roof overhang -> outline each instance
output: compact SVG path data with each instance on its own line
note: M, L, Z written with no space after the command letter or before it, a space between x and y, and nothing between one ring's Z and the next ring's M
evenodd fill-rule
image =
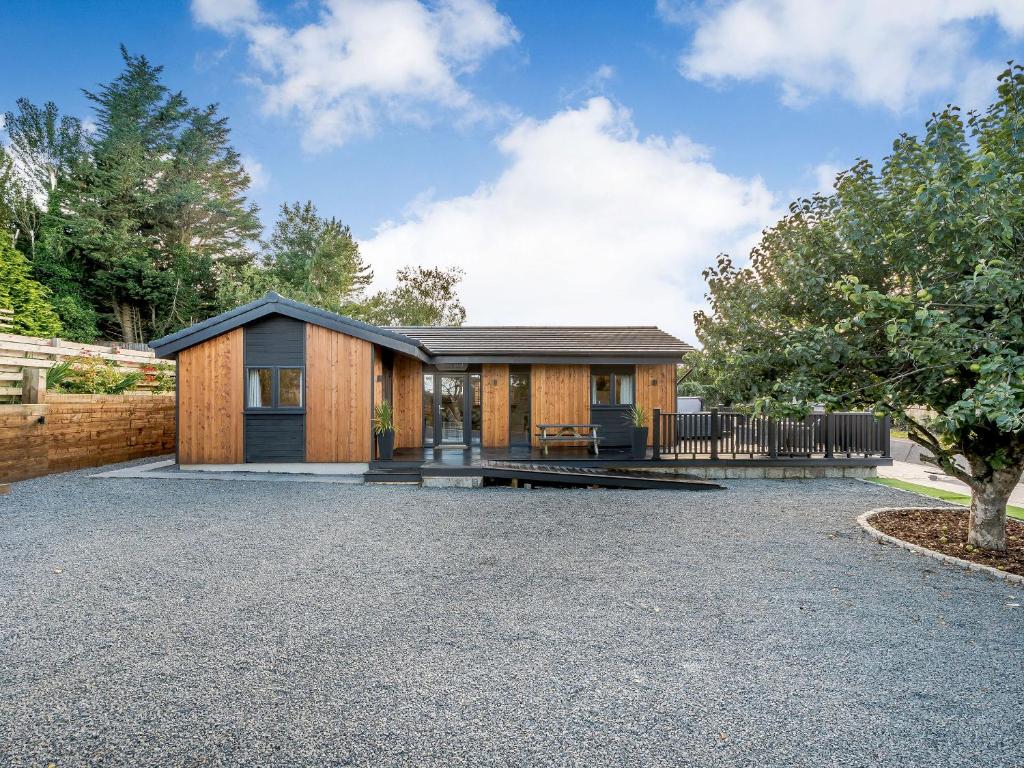
M594 365L671 364L683 362L683 355L623 355L619 356L558 354L540 355L467 355L463 356L447 355L435 355L429 360L434 365L471 364L485 364L490 363L520 365L527 364L579 364Z

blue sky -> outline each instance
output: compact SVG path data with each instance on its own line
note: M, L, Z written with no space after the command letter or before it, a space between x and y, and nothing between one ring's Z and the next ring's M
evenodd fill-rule
M396 267L409 263L458 265L468 273L463 290L471 323L657 323L692 340L690 315L704 295L700 272L722 249L741 255L793 197L820 189L822 179L861 156L880 160L899 131L919 132L929 113L947 102L986 104L1002 62L1021 57L1024 4L977 0L836 0L818 4L789 0L726 0L705 5L677 0L575 3L469 0L396 0L128 2L8 2L0 7L7 65L0 87L0 109L10 109L16 97L55 101L66 113L89 116L81 90L109 80L120 71L119 43L165 67L165 81L197 103L218 102L232 123L234 143L255 173L253 195L269 224L282 201L313 199L322 211L350 223L385 287Z

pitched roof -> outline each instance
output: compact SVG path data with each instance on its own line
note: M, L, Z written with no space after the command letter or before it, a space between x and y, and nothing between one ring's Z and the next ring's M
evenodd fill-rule
M285 298L274 292L269 292L261 298L151 342L149 346L154 349L158 357L171 357L179 351L268 315L279 314L338 331L417 358L425 362L429 361L428 353L417 341L388 329L372 325L315 307Z
M432 355L443 356L514 355L519 356L679 356L694 350L690 345L654 326L457 326L404 326L391 329L422 344Z
M620 327L550 326L439 326L379 327L285 298L271 291L259 299L151 342L158 357L173 357L177 352L268 315L279 314L324 327L377 344L428 363L462 362L500 358L515 362L528 362L534 359L587 359L612 362L619 360L672 360L694 350L690 345L653 326Z

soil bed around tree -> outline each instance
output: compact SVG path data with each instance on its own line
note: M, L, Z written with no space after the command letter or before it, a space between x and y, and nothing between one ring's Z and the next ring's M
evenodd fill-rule
M970 547L967 543L969 511L962 509L939 508L919 510L889 510L874 516L869 521L872 526L883 533L913 544L976 563L993 567L1013 574L1024 575L1024 522L1007 519L1007 551L997 552Z

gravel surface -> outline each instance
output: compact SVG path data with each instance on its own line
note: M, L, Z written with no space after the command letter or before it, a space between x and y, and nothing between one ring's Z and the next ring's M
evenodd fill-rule
M476 490L177 480L88 479L85 471L18 483L0 504L0 765L48 765L680 766L1019 766L1024 764L1024 590L874 543L862 534L854 518L872 506L920 505L919 497L855 481L732 481L720 492Z

